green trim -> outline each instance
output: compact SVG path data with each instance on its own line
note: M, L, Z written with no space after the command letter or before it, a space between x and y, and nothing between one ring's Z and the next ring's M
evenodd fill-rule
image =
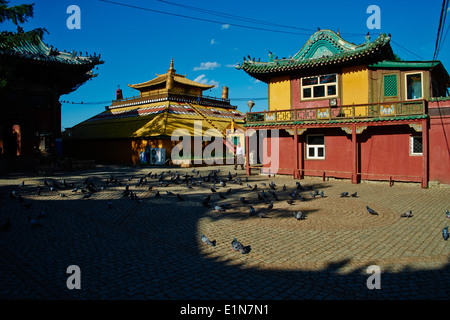
M400 121L405 120L409 120L424 119L428 117L428 115L414 115L416 116L394 117L389 117L366 119L352 119L344 120L312 121L306 121L284 122L258 123L254 124L245 124L244 127L275 126L294 125L300 125L323 124L338 124L353 123L376 122Z
M400 69L404 68L411 69L429 69L437 66L442 63L438 60L434 61L397 61L386 60L375 63L369 65L370 68L391 68Z

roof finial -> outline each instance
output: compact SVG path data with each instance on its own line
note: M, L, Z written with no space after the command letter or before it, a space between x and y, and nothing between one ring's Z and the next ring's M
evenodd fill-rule
M168 70L168 72L173 73L176 71L173 67L173 58L171 58L170 67Z

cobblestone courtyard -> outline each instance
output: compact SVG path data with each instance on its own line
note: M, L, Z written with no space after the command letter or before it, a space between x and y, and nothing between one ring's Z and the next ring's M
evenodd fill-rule
M450 221L445 215L445 210L450 208L450 188L441 186L422 190L419 185L399 184L389 187L387 182L351 184L348 180L324 180L316 178L295 180L291 177L251 175L246 182L245 171L228 166L194 168L201 172L197 175L191 168L121 167L98 166L95 170L90 170L43 176L9 176L0 178L0 226L10 219L11 227L0 235L0 299L117 299L182 300L250 299L279 300L316 299L448 299L450 292L450 242L443 239L441 231ZM196 182L216 169L218 178L227 184L223 187L216 183L217 192L211 192L212 182L194 183L189 189L184 181L184 174L192 175ZM66 284L69 275L66 271L69 265L78 265L81 271L81 289L68 290ZM380 266L381 289L368 290L366 283L370 274L366 272L370 265ZM274 199L268 184L274 181L278 200L274 200L272 210L268 209L269 201L259 201L258 196L264 190L270 200ZM251 249L248 255L233 251L231 243L234 237ZM41 226L31 227L27 217L34 218L45 208L48 214L40 220ZM81 190L88 177L96 190L88 199ZM305 199L287 203L294 188ZM215 247L202 244L201 233L217 243ZM265 218L249 215L250 206L266 214ZM296 220L292 213L300 210L307 215L304 220ZM137 198L122 196L127 184ZM311 198L310 189L324 192L324 197ZM214 206L226 203L231 205L226 211L216 211ZM171 182L169 178L178 171L181 184ZM201 204L207 196L211 196L210 209ZM49 185L56 181L62 187L51 192ZM153 174L165 172L163 185ZM404 218L399 216L411 209L414 217ZM111 174L122 182L106 183ZM377 216L368 214L366 205L378 212ZM139 179L146 175L146 181L137 187ZM239 197L245 197L250 203L243 204ZM239 176L243 180L241 185L234 182ZM300 183L304 190L296 189L296 182ZM348 192L349 197L340 197L341 192ZM228 180L229 171L233 179ZM251 190L257 184L257 191Z

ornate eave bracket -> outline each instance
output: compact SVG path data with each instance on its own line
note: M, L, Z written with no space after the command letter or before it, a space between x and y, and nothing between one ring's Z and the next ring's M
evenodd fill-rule
M361 134L366 128L367 130L367 126L356 126L356 130L355 128L356 134ZM340 128L348 134L352 134L353 132L352 127L350 126L345 126Z
M422 124L416 123L410 123L409 126L410 127L416 131L417 132L422 132Z
M301 135L308 129L306 128L298 128L297 130L297 134L300 135ZM289 133L289 134L293 136L295 132L295 129L287 129L286 127L285 131Z

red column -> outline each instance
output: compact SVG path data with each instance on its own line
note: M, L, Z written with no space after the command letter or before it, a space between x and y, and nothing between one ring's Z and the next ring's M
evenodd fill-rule
M352 125L352 148L353 152L352 171L352 183L357 185L358 181L357 175L358 171L358 159L357 140L356 129L356 125L354 122Z
M304 155L304 137L302 134L302 137L299 137L300 144L299 148L300 154L298 158L298 162L299 176L300 179L303 179L304 175L304 161L303 163Z
M249 161L249 146L250 148L249 141L249 137L246 129L245 134L245 154L246 152L245 163L246 173L247 175L251 175L251 173Z
M422 148L423 146L422 155L422 160L423 172L421 188L427 188L428 186L428 165L429 167L428 160L428 119L426 118L422 120Z
M297 127L294 127L294 135L293 139L295 156L294 159L295 163L294 170L294 179L298 179L299 177L299 166L298 147L298 138Z

